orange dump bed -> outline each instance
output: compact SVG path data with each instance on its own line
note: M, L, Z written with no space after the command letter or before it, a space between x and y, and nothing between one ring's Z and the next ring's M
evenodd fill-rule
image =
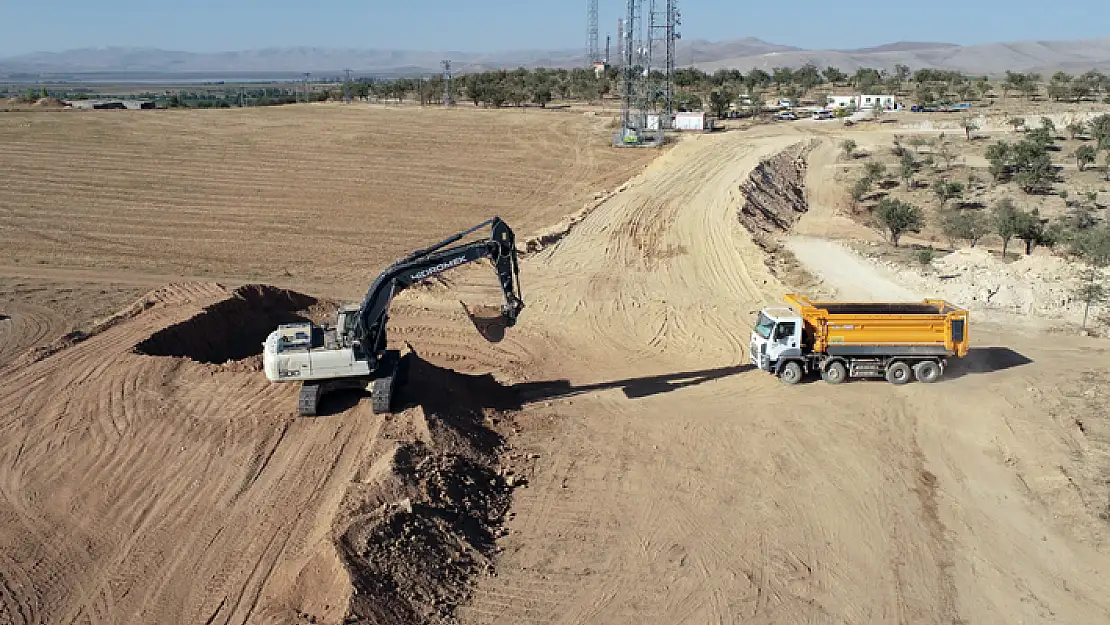
M847 356L894 355L908 355L965 356L969 348L968 311L943 300L928 299L918 302L813 302L802 296L790 294L784 298L803 318L808 342L812 342L812 351Z

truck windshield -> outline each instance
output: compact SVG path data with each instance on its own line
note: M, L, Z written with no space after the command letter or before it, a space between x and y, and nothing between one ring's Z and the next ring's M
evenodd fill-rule
M768 339L774 326L775 322L766 316L764 313L760 312L758 318L757 323L754 329L757 334L764 339Z

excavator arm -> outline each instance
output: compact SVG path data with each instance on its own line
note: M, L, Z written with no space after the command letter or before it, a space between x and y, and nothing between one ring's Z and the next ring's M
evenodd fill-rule
M514 234L510 227L498 217L489 220L431 246L414 252L397 261L381 273L370 287L359 308L352 339L366 355L381 354L386 348L385 327L391 302L396 295L413 284L456 267L485 258L491 259L504 297L501 313L507 326L513 326L524 305L520 295L518 262ZM491 229L489 238L449 247L466 236L487 226Z

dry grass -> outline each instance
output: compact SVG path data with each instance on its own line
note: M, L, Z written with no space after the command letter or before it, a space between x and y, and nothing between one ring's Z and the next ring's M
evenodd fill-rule
M497 214L524 235L577 209L597 191L612 188L640 170L657 152L612 149L601 119L560 112L389 109L364 106L315 105L260 109L203 111L106 111L65 115L7 114L0 117L0 264L34 264L144 270L178 274L321 280L349 279L353 269L361 282L395 257Z

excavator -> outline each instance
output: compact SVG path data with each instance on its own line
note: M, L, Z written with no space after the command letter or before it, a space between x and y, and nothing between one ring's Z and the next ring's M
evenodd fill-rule
M348 304L338 307L334 328L326 324L318 326L308 321L279 325L263 342L263 361L265 376L272 382L302 382L297 405L301 416L315 416L321 400L326 394L339 389L371 390L373 412L379 414L392 412L395 381L400 355L400 351L387 349L387 324L390 305L396 295L416 283L461 265L488 258L495 270L504 298L500 311L500 322L506 327L512 327L524 306L520 293L519 272L514 232L497 216L429 247L415 251L393 263L376 278L360 304ZM489 238L451 246L469 235L488 226L490 231Z

